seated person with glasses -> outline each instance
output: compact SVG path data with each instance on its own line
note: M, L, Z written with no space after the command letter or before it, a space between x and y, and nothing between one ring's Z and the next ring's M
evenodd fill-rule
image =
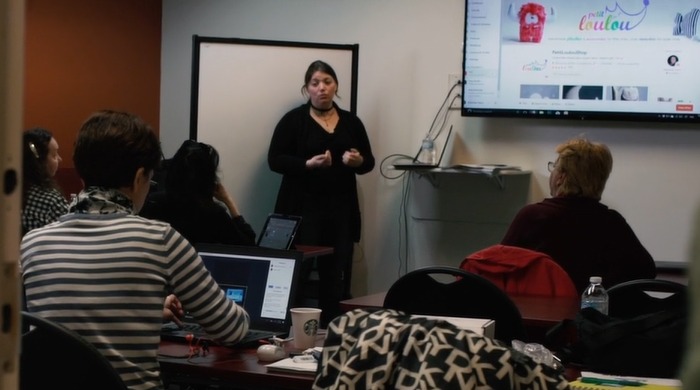
M218 176L219 154L213 147L207 144L190 140L186 140L166 166L164 191L149 194L146 202L139 215L167 222L192 243L208 243L256 246L256 233L243 217L231 195L221 183Z
M548 162L550 193L552 197L524 207L518 212L500 244L525 248L545 253L552 257L569 275L580 294L588 285L590 276L601 276L606 287L630 280L644 278L656 278L655 262L621 214L601 203L601 196L612 169L612 155L606 145L589 141L583 138L574 138L556 147L558 157L555 162Z
M177 321L186 311L219 341L234 343L245 335L249 327L249 317L245 310L227 297L210 275L196 251L176 230L166 223L146 219L135 215L141 208L149 190L151 178L162 157L158 137L142 119L127 113L102 110L89 117L79 131L74 150L74 165L85 185L67 214L59 218L58 222L29 231L22 239L20 264L28 311L70 328L96 347L109 360L128 388L149 389L163 388L157 357L163 320ZM55 354L60 359L60 351L46 351Z

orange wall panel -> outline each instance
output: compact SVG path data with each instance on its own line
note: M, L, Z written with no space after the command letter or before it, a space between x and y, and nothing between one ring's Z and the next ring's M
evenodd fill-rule
M72 153L76 132L90 113L102 109L112 109L128 111L141 116L159 132L160 67L162 0L26 0L25 86L23 128L42 126L52 131L60 146L60 153L63 158L62 168L73 168Z

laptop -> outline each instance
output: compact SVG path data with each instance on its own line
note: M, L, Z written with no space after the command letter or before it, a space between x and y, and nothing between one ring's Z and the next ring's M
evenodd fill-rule
M260 247L276 249L292 249L294 238L302 218L298 216L277 214L273 213L268 215L258 239L257 245Z
M300 269L303 258L303 252L277 249L214 244L198 244L196 248L206 267L214 279L224 291L227 297L243 307L250 316L250 325L248 334L240 341L230 346L247 346L274 337L283 337L288 334L291 324L289 309L295 300ZM183 319L184 325L182 329L172 322L162 325L161 339L183 341L190 334L197 340L201 340L217 344L193 318L186 314Z
M423 169L436 168L440 167L440 165L447 147L452 131L453 125L451 125L443 147L442 151L438 160L435 164L426 163L418 161L418 158L420 154L420 148L419 151L410 163L405 163L393 164L394 169L400 170Z

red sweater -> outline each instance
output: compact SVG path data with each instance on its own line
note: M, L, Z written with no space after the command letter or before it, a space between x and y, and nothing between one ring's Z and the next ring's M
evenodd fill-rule
M501 245L493 245L467 256L460 265L462 269L485 277L509 294L528 295L563 296L577 297L578 293L567 273L548 256L543 253L517 247Z

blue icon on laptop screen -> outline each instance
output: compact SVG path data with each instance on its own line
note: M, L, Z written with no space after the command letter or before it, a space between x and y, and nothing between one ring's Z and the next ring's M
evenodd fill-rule
M225 289L227 298L232 300L237 303L237 304L242 305L245 297L245 287L226 287Z

